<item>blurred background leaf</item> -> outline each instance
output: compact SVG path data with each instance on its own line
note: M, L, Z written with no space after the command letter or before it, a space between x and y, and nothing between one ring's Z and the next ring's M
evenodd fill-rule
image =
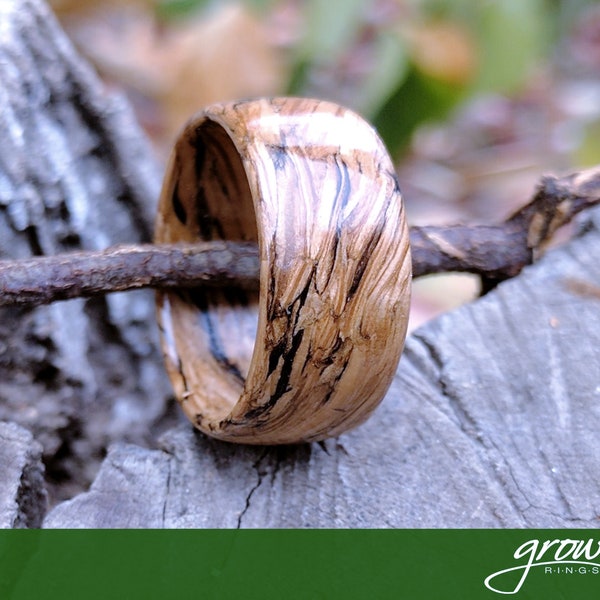
M153 90L167 106L180 105L183 112L191 102L174 102L168 97L178 91L189 97L197 94L197 109L208 101L244 96L280 93L323 97L348 105L373 121L395 156L400 157L409 147L412 135L419 125L443 119L472 98L482 94L517 95L548 60L567 31L594 2L586 0L356 0L130 0L121 3L114 0L53 0L54 7L72 29L87 53L98 62L108 76L127 80L123 73L135 71L145 73L145 77L131 76L130 85L143 93ZM136 44L133 38L124 39L113 32L130 24L132 30L140 12L155 46L145 62L136 51L122 53L123 46ZM78 26L86 33L78 36L73 16L87 13L101 31L99 35L89 36L89 27ZM224 23L223 15L238 14L238 21L210 36L208 24ZM177 119L170 108L165 131L172 137ZM172 71L180 71L180 63L187 63L182 80L174 82ZM227 85L217 75L224 69L234 82ZM139 80L152 81L148 88L140 90ZM263 37L261 48L252 27ZM187 43L173 43L178 38L186 38ZM193 69L196 73L183 85ZM114 39L108 39L111 26Z
M480 65L474 87L475 91L513 93L519 89L533 72L543 55L546 47L552 47L553 40L551 22L553 14L545 0L504 0L481 2L475 5L476 20L474 29L477 36L477 44L479 49Z
M210 4L210 0L162 0L156 4L156 14L160 19L171 20L186 18L196 11L204 8Z

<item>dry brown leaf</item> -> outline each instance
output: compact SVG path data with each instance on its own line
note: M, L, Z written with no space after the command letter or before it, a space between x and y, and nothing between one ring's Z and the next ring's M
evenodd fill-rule
M163 49L168 57L166 70L167 84L163 88L163 101L165 106L168 135L174 136L184 122L195 112L210 103L248 97L276 94L282 90L284 79L282 59L270 41L262 24L244 6L228 4L220 8L208 18L200 19L171 32L169 41Z
M477 67L477 48L474 41L466 29L458 24L449 22L436 22L415 27L408 32L408 36L413 60L420 70L438 80L453 84L463 84L469 81L475 74Z
M156 143L160 155L165 154L182 125L191 115L210 103L240 98L281 93L286 82L281 50L277 48L273 34L242 4L223 3L188 20L166 25L157 23L153 12L147 8L155 0L132 0L122 3L111 0L89 0L78 5L79 9L96 8L87 13L63 14L64 20L70 34L84 54L91 59L105 77L130 91L140 118ZM71 7L70 0L54 0L66 11Z

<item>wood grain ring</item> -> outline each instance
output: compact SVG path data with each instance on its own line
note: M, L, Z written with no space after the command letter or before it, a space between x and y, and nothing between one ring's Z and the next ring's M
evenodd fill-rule
M194 116L181 133L171 157L160 201L156 230L156 242L212 240L258 241L261 265L259 291L232 289L200 289L157 293L158 316L167 369L184 412L199 429L216 438L240 443L279 444L321 440L338 434L364 421L380 402L392 381L405 339L410 296L411 269L407 225L392 161L375 131L355 113L329 102L291 98L274 98L215 105Z

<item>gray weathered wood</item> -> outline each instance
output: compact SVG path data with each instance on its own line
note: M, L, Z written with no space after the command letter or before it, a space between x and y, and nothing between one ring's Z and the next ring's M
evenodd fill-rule
M121 444L112 449L90 491L56 507L45 520L45 527L584 527L598 527L600 511L600 265L600 215L597 211L578 240L549 254L514 280L508 281L482 299L434 321L411 335L394 382L382 406L365 425L323 445L271 448L233 446L208 439L184 424L163 436L162 449L150 450Z
M44 470L41 460L42 446L34 440L31 433L13 423L0 422L0 528L14 528L39 527L45 514L47 496L44 484Z
M109 92L79 57L42 0L2 0L0 7L0 258L16 258L55 253L76 248L99 249L115 244L150 240L161 173L152 160L150 150L123 96ZM149 291L88 301L76 300L33 309L0 308L0 419L15 421L31 430L43 446L48 478L59 497L78 491L93 478L107 442L124 437L139 443L148 438L149 427L161 417L170 392L157 343L153 296ZM61 483L64 479L74 483L70 489Z

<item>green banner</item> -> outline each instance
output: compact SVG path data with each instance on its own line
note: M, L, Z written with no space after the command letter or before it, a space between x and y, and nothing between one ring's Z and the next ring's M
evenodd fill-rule
M521 599L579 599L598 598L600 591L600 533L593 530L198 530L174 531L107 530L43 531L0 531L0 599L153 599L186 598L245 599L467 599L511 597Z

